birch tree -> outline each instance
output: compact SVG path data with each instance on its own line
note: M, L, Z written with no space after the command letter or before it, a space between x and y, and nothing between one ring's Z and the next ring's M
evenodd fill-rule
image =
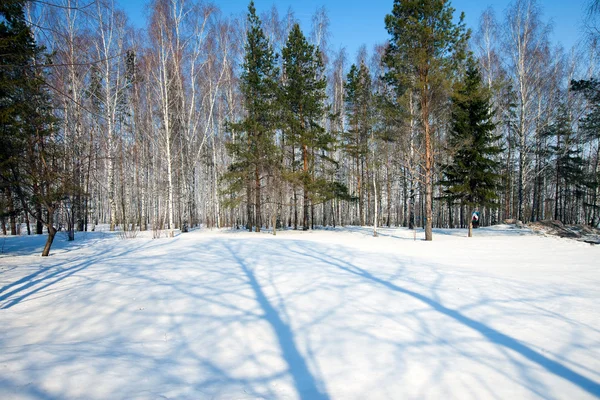
M504 51L510 63L509 73L514 81L515 92L517 97L516 115L517 119L516 130L518 138L518 193L517 220L525 219L524 213L525 195L527 174L530 168L530 160L532 153L532 136L535 132L537 119L535 111L535 101L536 89L541 83L542 76L538 73L541 68L541 58L537 56L547 45L547 37L549 33L549 27L541 22L539 8L535 0L516 0L507 12L504 27Z

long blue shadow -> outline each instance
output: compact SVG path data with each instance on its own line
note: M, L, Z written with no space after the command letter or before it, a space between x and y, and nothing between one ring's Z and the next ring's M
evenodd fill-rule
M60 269L37 280L19 280L22 283L28 282L22 286L15 289L0 296L0 302L7 300L6 304L1 304L0 309L8 309L20 303L27 298L67 278L88 267L92 263L88 262L64 269ZM50 267L44 269L44 271L48 270ZM39 286L34 287L39 284Z
M324 392L319 389L316 379L311 373L303 357L300 353L294 341L294 335L290 327L282 320L277 311L269 301L264 293L253 272L228 244L223 244L227 249L245 274L258 302L264 313L265 320L269 323L277 338L282 355L288 366L288 370L293 379L296 390L301 399L312 400L328 400L329 396Z
M309 253L305 254L329 264L347 272L375 282L393 291L408 295L426 304L435 310L453 319L474 330L491 341L502 346L518 353L522 356L546 369L548 371L563 378L587 392L597 397L600 397L600 383L594 381L551 359L532 349L515 339L482 323L470 318L455 310L448 308L437 302L419 293L401 287L377 277L365 270L334 257L322 258Z
M0 377L0 387L6 392L12 392L17 397L25 396L25 395L29 398L39 400L55 400L59 398L57 397L45 392L42 388L37 387L33 382L21 385L9 380L5 378Z
M11 288L15 286L17 286L29 281L38 276L55 267L54 265L53 265L41 268L37 271L30 274L16 281L4 286L0 289L0 293L2 293ZM2 297L0 297L0 300L2 300Z
M20 303L31 296L89 267L100 260L105 261L119 257L136 249L128 249L120 253L107 257L103 257L105 254L110 253L111 248L104 248L96 254L78 258L72 262L74 265L65 268L59 267L62 263L52 265L45 267L1 288L0 303L4 301L6 302L0 305L0 309L8 309ZM52 271L46 275L42 274ZM79 263L80 260L86 261ZM10 288L11 292L7 292ZM137 248L143 247L143 245Z

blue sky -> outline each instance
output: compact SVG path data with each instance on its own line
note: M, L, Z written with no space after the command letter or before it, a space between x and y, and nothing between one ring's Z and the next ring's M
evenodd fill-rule
M326 7L331 23L330 29L332 36L330 40L332 51L344 46L352 60L355 56L357 51L362 44L366 44L369 49L375 44L386 41L388 36L384 26L384 18L392 9L393 0L254 0L259 13L270 9L274 3L283 15L290 6L307 34L311 28L311 17L317 8ZM537 0L543 11L544 22L552 21L553 29L552 41L561 43L565 48L570 48L582 35L582 19L588 0ZM491 6L494 10L497 17L501 18L505 9L512 2L509 0L453 0L452 5L458 12L465 11L467 25L475 30L479 17L484 10ZM147 0L116 0L127 13L136 26L143 26L145 18ZM225 15L240 15L245 13L249 0L217 0L213 2L218 5Z

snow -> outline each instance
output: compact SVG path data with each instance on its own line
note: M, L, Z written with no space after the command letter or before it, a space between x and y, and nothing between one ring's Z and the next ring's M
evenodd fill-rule
M600 247L565 239L538 236L526 229L500 226L474 230L475 238L468 239L464 230L436 230L433 243L422 241L423 234L401 229L380 229L380 238L371 237L371 228L352 227L304 232L284 231L273 235L224 230L201 230L155 241L144 235L126 241L108 232L78 234L74 243L59 235L50 258L39 257L45 237L0 237L0 399L327 399L516 398L583 399L600 397Z

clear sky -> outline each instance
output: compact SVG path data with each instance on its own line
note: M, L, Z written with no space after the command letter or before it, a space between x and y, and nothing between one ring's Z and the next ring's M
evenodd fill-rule
M385 42L388 38L383 19L392 9L393 0L254 0L259 14L269 9L274 3L282 15L291 7L307 35L311 30L311 17L318 8L325 5L331 22L330 28L332 36L330 40L332 51L344 46L352 60L355 56L357 51L362 44L366 44L369 49L375 44ZM543 19L547 22L552 21L553 29L552 40L563 45L567 49L574 45L582 35L582 20L585 8L590 0L537 0L543 11ZM511 2L510 0L453 0L452 5L458 12L465 11L467 26L475 30L481 13L489 7L493 8L500 23L506 8ZM147 0L116 0L127 13L134 24L139 27L144 26ZM232 14L239 15L246 13L249 0L214 0L226 16Z

